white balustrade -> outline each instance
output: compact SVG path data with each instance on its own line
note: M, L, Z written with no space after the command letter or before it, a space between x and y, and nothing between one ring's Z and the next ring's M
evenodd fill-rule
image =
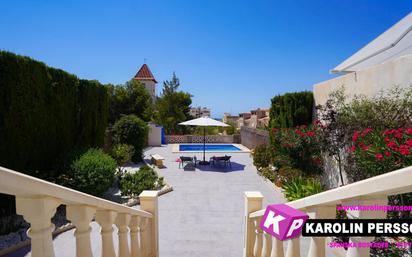
M141 243L139 239L140 235L139 236L140 230L140 222L141 218L138 216L132 216L130 221L129 228L130 226L131 250L131 257L141 257L140 244Z
M272 236L269 234L265 232L263 234L263 243L262 252L261 256L264 257L270 257L272 246Z
M52 233L55 227L51 222L51 218L55 215L56 209L60 204L59 200L51 197L24 197L16 196L16 212L22 215L26 221L30 223L31 227L28 231L28 235L31 239L32 257L55 257L52 242Z
M245 231L246 231L244 241L244 257L253 257L253 251L255 243L255 232L256 234L255 225L253 219L249 218L249 217L251 213L261 209L262 207L263 195L259 192L245 192L245 226L246 224Z
M273 238L271 253L270 257L284 257L284 255L283 242L275 238Z
M119 213L116 218L116 219L115 223L118 228L119 247L118 256L121 257L130 257L130 250L129 246L128 237L129 228L128 228L130 220L130 214L124 213Z
M258 256L260 257L262 253L263 239L263 235L262 230L259 226L258 220L256 218L253 222L254 224L255 238L254 242L255 242L253 253L255 254L252 256Z
M405 168L334 189L291 202L285 203L290 206L308 213L311 218L324 219L334 219L336 216L336 205L340 204L345 205L387 205L388 196L412 192L412 167ZM264 233L257 227L265 211L262 207L263 196L258 192L245 192L245 236L244 257L300 257L300 237L285 241L287 245L286 255L284 255L283 246L283 242L275 238L269 243L268 235ZM308 252L303 256L312 257L326 257L326 237L311 237ZM387 214L383 211L347 211L348 218L353 219L385 219ZM366 247L357 247L355 248L349 248L346 253L346 257L369 257L370 248ZM370 242L375 239L372 237L351 237L349 242Z
M96 212L95 208L85 205L67 205L66 210L67 214L67 218L77 227L74 234L76 238L76 257L93 257L91 245L90 236L91 229L90 224Z
M322 219L334 219L336 216L336 206L319 206L306 210L311 213L311 218ZM311 239L308 257L325 257L325 237L312 237Z
M91 230L90 223L94 218L101 228L102 248L102 257L116 257L113 240L113 225L117 225L119 242L118 257L158 257L158 191L144 191L140 194L141 210L135 209L83 193L14 171L0 167L0 193L16 196L16 212L24 217L30 225L28 234L31 239L31 257L54 257L52 234L55 226L50 222L60 204L66 205L67 217L76 228L74 233L76 241L76 257L93 257L90 237ZM129 244L129 233L130 235L130 247Z
M286 254L286 257L300 257L300 239L298 236L297 238L289 239L288 242Z

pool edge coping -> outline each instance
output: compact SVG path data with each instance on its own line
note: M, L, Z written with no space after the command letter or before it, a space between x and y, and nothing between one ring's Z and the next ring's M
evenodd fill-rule
M208 153L249 153L251 152L250 149L241 144L229 143L206 143L209 144L229 144L234 145L234 146L239 148L241 150L239 151L205 151ZM179 145L182 144L202 144L200 143L178 143L176 144L172 144L172 153L203 153L203 151L180 151L179 149Z

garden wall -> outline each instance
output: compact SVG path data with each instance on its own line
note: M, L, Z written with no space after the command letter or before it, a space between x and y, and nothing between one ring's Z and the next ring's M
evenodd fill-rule
M166 135L166 141L168 144L179 143L203 143L203 136L201 135ZM206 135L206 143L240 143L240 135Z
M269 135L268 131L242 126L240 130L241 144L249 148L249 149L253 149L257 146L263 144L268 144L269 142Z

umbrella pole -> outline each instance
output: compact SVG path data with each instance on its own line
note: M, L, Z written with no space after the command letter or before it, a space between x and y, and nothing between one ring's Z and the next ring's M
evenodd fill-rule
M210 162L206 161L205 156L205 146L206 138L205 140L206 136L205 127L203 129L203 161L200 161L199 164L202 165L209 165L209 163Z
M204 135L203 144L203 162L206 163L205 158L205 127L203 128L204 132L203 130L204 134L203 132Z

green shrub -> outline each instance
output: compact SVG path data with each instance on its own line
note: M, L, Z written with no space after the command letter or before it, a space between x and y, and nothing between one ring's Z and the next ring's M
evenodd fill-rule
M276 161L281 160L282 163L276 163L274 160L274 165L280 168L284 165L286 161L289 162L291 167L294 168L299 169L308 175L318 174L322 172L322 166L321 149L319 144L320 140L319 129L318 125L314 124L309 126L304 125L293 128L272 129L270 136L270 141L274 150L272 155L277 156Z
M277 186L281 187L282 185L291 181L292 181L293 178L300 177L304 175L302 171L298 169L293 168L288 166L284 166L280 168L279 168L277 172L277 178L275 182Z
M412 148L412 128L400 128L383 130L376 130L371 128L367 128L360 131L355 131L352 137L352 145L350 150L352 159L356 162L356 170L360 170L357 174L364 174L364 178L366 178L378 175L398 169L410 166L412 165L412 156L410 148ZM350 173L348 174L351 176L354 174ZM353 181L356 178L352 178Z
M278 178L277 173L273 168L269 167L264 167L259 170L259 174L264 177L268 179L272 182L276 182L277 178Z
M46 172L54 169L58 161L62 160L74 147L99 147L103 145L104 131L107 126L108 110L108 100L106 88L97 81L80 80L75 76L62 70L49 67L42 63L29 58L2 51L0 51L0 159L0 165L33 175L45 174ZM53 180L57 173L51 173L46 179ZM34 173L37 169L40 173Z
M312 195L319 193L323 191L323 188L320 182L313 178L296 177L291 180L291 181L286 183L282 185L282 189L284 190L285 197L290 201L298 200L299 199Z
M68 186L80 191L97 196L102 196L110 187L113 184L116 167L116 161L108 155L99 149L89 149L89 150L76 160L75 160L71 166L70 181L66 181L70 184Z
M129 196L134 197L138 196L141 192L145 190L149 190L160 189L163 185L163 178L158 176L152 168L148 166L143 166L136 172L132 174L128 173L125 174L120 181L121 194Z
M259 145L254 149L253 156L253 163L257 168L258 169L267 167L272 163L271 160L271 155L270 146L265 144L261 144L263 145Z
M142 160L143 150L146 144L149 128L147 124L141 119L134 115L128 115L119 119L115 124L113 128L114 139L117 144L126 144L134 146L134 154L132 157L132 161L137 162Z
M350 182L355 182L374 175L392 171L394 168L382 163L374 167L370 165L370 169L378 168L377 173L367 173L360 166L368 167L361 163L347 154L353 143L352 140L353 136L356 131L360 132L367 128L371 128L376 131L382 131L395 128L405 128L412 127L412 119L410 114L412 111L412 87L404 88L396 86L388 90L382 91L373 97L367 97L360 95L356 95L349 100L345 93L345 88L343 87L331 93L327 102L323 105L317 106L317 114L322 123L322 141L321 146L322 152L333 158L337 163L343 181L342 173L343 169L348 176ZM368 153L373 159L375 156Z
M312 118L313 108L314 102L313 93L308 91L303 92L289 93L282 95L274 96L271 101L270 116L270 121L269 123L271 128L287 128L294 127L300 125L308 125L312 123Z
M117 164L119 167L124 165L131 161L132 157L134 154L134 147L130 145L124 144L118 144L114 145L111 152L111 156L116 160Z

